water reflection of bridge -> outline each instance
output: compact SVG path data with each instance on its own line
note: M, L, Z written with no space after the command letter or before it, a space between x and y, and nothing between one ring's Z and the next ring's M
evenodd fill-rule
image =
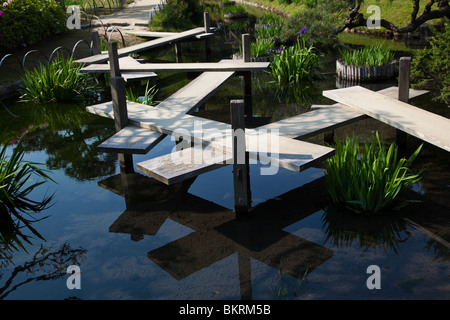
M238 258L241 299L252 299L251 266L251 257L279 270L281 265L284 272L296 278L302 277L306 272L310 272L334 255L333 251L284 231L284 228L310 215L320 209L320 204L301 200L311 198L321 180L313 182L304 188L298 189L259 205L252 210L252 214L242 218L236 218L235 212L186 192L196 178L169 186L164 185L155 180L136 173L122 173L101 181L99 186L125 197L126 209L110 227L110 232L130 234L134 242L142 239L144 235L155 235L166 220L171 219L194 230L192 233L149 252L147 257L179 281L235 253L239 254ZM300 198L298 192L303 193Z

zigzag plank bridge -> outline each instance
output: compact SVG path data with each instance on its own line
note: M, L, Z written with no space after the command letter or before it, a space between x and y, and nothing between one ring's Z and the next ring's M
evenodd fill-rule
M99 146L99 150L121 154L145 154L167 135L171 135L180 141L189 142L172 153L135 164L138 170L168 185L195 177L205 172L230 164L234 165L236 212L246 212L248 206L245 179L237 161L236 149L238 145L232 139L236 121L242 121L237 118L232 118L232 125L193 116L193 112L233 76L268 68L269 63L248 62L248 49L244 40L244 61L224 60L214 63L190 63L142 64L127 57L118 59L117 49L110 49L109 53L110 65L97 63L108 59L108 55L102 55L101 60L92 58L87 60L94 62L82 69L82 72L112 72L111 77L138 72L186 72L195 71L203 73L155 107L127 101L122 107L122 113L126 118L126 124L118 128L117 133ZM320 145L304 142L299 139L325 132L367 117L371 117L450 152L450 120L410 105L406 101L427 92L409 89L408 79L405 98L405 86L393 87L376 92L357 86L343 89L324 91L323 95L339 103L328 106L313 105L309 112L263 126L253 130L245 129L245 151L249 158L296 171L300 171L326 159L334 154L334 149ZM88 112L113 119L117 122L119 99L126 99L113 94L113 101L90 106L86 108ZM118 90L112 81L112 92ZM245 166L250 162L247 158ZM280 135L275 135L275 129ZM272 148L277 143L277 149Z

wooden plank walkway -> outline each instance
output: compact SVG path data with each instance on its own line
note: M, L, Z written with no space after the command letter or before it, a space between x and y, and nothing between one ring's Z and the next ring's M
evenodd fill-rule
M170 36L173 36L179 33L175 32L166 32L146 31L128 31L127 29L126 33L141 37L150 38L162 38Z
M155 77L157 77L157 74L153 72L135 72L131 73L127 72L122 72L121 75L124 79L126 81L134 81L147 79ZM133 58L129 56L127 56L119 58L119 65L121 68L124 67L134 67L139 68L142 64ZM108 67L109 65L109 60L108 62Z
M152 40L142 43L119 49L118 52L119 57L126 56L130 54L144 51L183 40L205 33L205 27L199 27L193 29L178 33L173 35L160 38ZM75 62L82 64L88 65L96 63L103 63L109 60L109 54L99 54L91 56L76 60Z
M97 147L99 151L106 152L136 154L145 154L157 144L162 141L165 136L155 132L133 125L129 125L124 128L102 143Z
M136 66L128 66L120 67L122 72L144 72L144 71L157 73L164 72L202 72L215 71L228 72L232 71L239 72L249 71L266 70L269 66L270 62L243 62L240 60L228 60L221 63L213 62L185 63L147 63ZM81 68L79 72L86 73L106 73L110 71L108 65L104 64L92 64L88 66Z
M205 147L198 145L187 149L181 150L155 158L141 162L136 164L137 169L142 172L168 185L170 185L197 176L201 174L218 168L228 164L233 157L231 153L225 153L218 149L210 150L213 152L205 152Z
M305 139L312 136L332 130L337 128L368 117L365 113L359 112L339 103L332 105L312 106L312 110L308 112L259 127L259 129L264 129L271 130L278 129L281 135L291 138L300 139ZM393 86L376 92L394 99L398 99L398 87ZM410 99L418 97L429 92L425 90L420 90L410 89L409 92Z
M324 91L322 95L347 106L358 112L364 113L371 117L376 119L445 150L450 151L450 119L438 115L370 90L358 86L348 88Z
M337 104L329 106L313 106L315 110L263 126L257 129L278 130L281 137L276 137L280 151L277 156L261 154L261 141L270 142L272 138L270 134L265 136L260 132L255 135L256 130L246 130L246 138L247 150L250 154L252 159L263 161L295 171L299 171L315 164L318 159L324 159L332 154L331 149L324 154L324 150L315 151L315 146L301 141L293 145L291 138L304 138L365 118L366 114L355 111L341 104ZM147 138L144 132L142 136L142 152L136 152L138 142L128 141L126 138L139 140L139 135L131 135L119 132L106 143L105 150L109 145L112 150L121 150L125 152L144 153L157 143L167 134L175 134L184 130L191 132L195 117L187 121L188 126L179 118L184 114L193 112L195 108L224 83L233 73L226 74L221 72L205 72L153 109L162 109L166 112L170 111L171 120L165 120L157 126L147 121L133 124L146 127L151 129L140 129L155 138ZM224 134L220 138L204 135L205 130L214 130L215 135L220 129L222 133L229 130L229 126L223 123L206 121L208 126L199 118L195 118L202 122L200 131L195 132L188 138L195 140L192 135L199 136L207 141L216 141L215 150L222 149L217 153L200 145L136 164L138 170L167 184L172 184L187 179L228 164L232 163L231 148L231 142L223 140ZM112 117L112 103L106 103L87 110L105 116ZM147 112L149 107L129 102L128 107L131 114L140 114L138 118ZM399 88L393 87L381 91L383 95L395 96ZM411 94L414 98L427 92L425 91L415 92L412 88ZM177 126L172 126L172 122L177 122ZM160 134L156 132L150 130L160 130ZM198 144L203 140L197 140Z
M174 114L190 114L194 111L212 95L229 79L234 75L234 72L204 72L185 86L180 89L156 107L163 108L168 110L172 110ZM137 126L130 125L118 132L110 138L98 146L99 150L106 152L111 152L145 154L166 136L160 133L140 128ZM151 107L147 106L144 111ZM112 104L112 101L105 104ZM131 103L127 101L127 106Z
M128 115L130 123L151 130L164 134L173 135L178 138L182 137L194 143L212 147L227 152L232 152L231 130L231 126L225 123L201 118L186 114L182 115L163 108L152 108L136 103L128 102ZM251 132L251 130L246 130L247 148L250 158L296 171L301 171L317 162L325 159L334 153L334 149L280 136L275 136L269 133L257 134ZM92 106L86 108L89 112L103 116L113 118L113 114L112 103ZM259 151L265 146L261 145L264 141L272 141L278 143L279 149L275 152L270 153L270 149L267 150L267 154Z

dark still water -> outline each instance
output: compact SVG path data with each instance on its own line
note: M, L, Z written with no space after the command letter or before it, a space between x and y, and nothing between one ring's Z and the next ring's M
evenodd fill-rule
M53 180L33 192L34 200L55 192L54 205L33 217L41 220L31 224L46 241L34 237L24 251L3 234L0 246L0 299L60 299L76 298L88 300L107 299L187 299L213 300L232 299L450 299L450 182L448 153L429 145L425 145L414 169L426 169L423 180L409 193L410 197L421 202L411 204L396 214L376 217L360 217L333 209L328 200L323 180L324 168L313 168L297 173L280 168L276 175L264 176L259 174L260 164L250 166L250 179L253 210L247 219L236 219L234 209L232 166L226 166L178 184L167 186L140 173L121 174L116 155L98 152L96 146L114 133L113 121L86 113L83 106L71 105L40 106L10 103L7 107L18 117L14 117L4 109L0 110L1 128L8 142L23 136L27 149L25 159L45 164ZM262 123L274 121L306 111L308 107L297 101L281 101L265 86L271 87L255 75L253 86L254 117ZM196 115L229 122L229 99L242 97L242 83L240 78L234 78L197 111ZM395 133L392 129L373 120L365 120L336 130L337 139L356 132L364 141L377 129L389 142ZM168 136L146 155L134 155L134 163L171 152L175 144ZM322 90L336 88L333 78L315 87L309 104L332 104L320 96ZM67 267L77 265L80 269L80 289L68 289ZM369 266L378 266L380 278L373 280ZM433 105L428 97L412 102L426 106ZM176 90L170 87L161 91L161 98ZM411 151L418 142L411 138ZM381 285L380 289L370 287L375 282ZM312 137L311 141L321 142L321 137ZM32 234L23 227L22 233Z

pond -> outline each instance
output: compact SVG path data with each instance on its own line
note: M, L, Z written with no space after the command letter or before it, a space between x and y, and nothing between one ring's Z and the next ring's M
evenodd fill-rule
M222 300L259 299L263 300L294 299L318 300L329 299L361 300L378 299L450 299L450 181L448 153L426 144L414 168L425 169L423 180L408 195L419 202L411 204L393 216L361 217L334 210L327 198L323 180L323 168L311 168L299 173L281 169L273 176L259 176L260 164L249 167L253 211L247 218L237 220L234 211L232 167L226 166L178 184L167 186L138 172L126 175L120 173L117 155L98 152L96 146L114 133L113 121L89 114L80 105L29 105L10 102L7 110L0 109L1 128L10 141L23 137L27 147L26 159L45 164L53 180L32 193L35 199L55 193L53 205L35 218L46 218L32 223L45 240L34 237L24 250L10 248L6 239L2 239L0 273L0 299L39 300L81 299L86 300ZM288 98L278 95L264 74L255 74L252 79L255 126L305 112L311 104L333 104L321 96L322 90L336 88L336 79L331 75L308 92L307 97L301 92ZM197 111L196 116L229 122L229 100L242 98L242 79L234 77ZM395 130L374 120L367 119L335 130L337 140L355 132L363 141L378 130L387 141L394 140ZM231 56L233 43L224 32L212 39L212 60L217 61ZM188 75L161 75L160 81L168 86L161 87L158 99L162 99L190 80ZM166 138L146 155L133 155L134 163L170 152L175 144L170 138ZM77 264L81 271L81 289L68 289L66 268ZM184 62L204 54L203 44L185 42L182 47ZM423 97L411 102L416 105L449 116L447 107ZM173 48L162 48L141 56L149 61L173 59ZM371 289L367 285L372 264L380 268L381 289ZM367 86L374 89L395 85L394 82ZM407 153L420 143L411 137ZM322 135L307 140L322 143Z

